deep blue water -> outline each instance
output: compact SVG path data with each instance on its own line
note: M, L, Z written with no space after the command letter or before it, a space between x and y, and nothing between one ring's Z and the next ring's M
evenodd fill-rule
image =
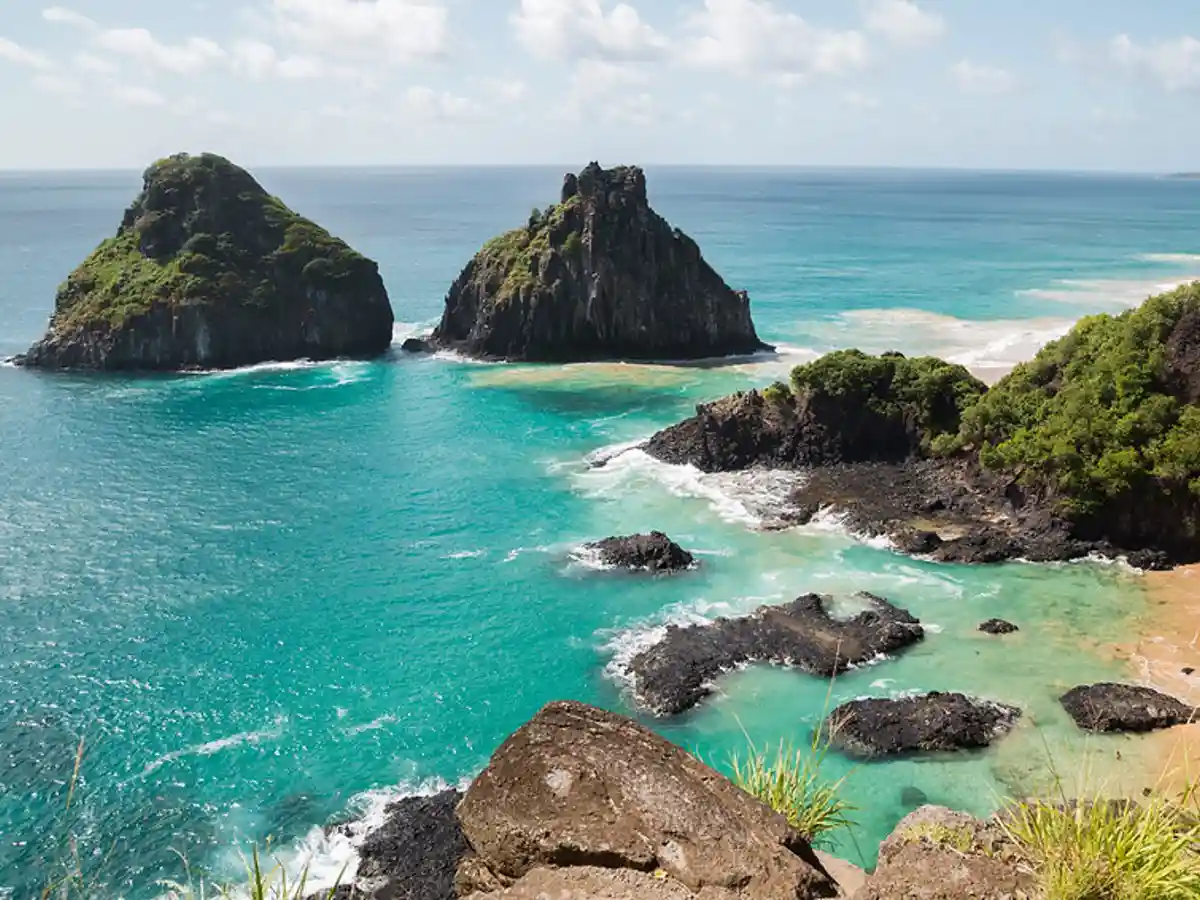
M760 334L786 351L781 358L719 369L637 366L531 367L480 365L439 358L267 366L231 373L157 378L52 376L0 367L0 897L30 897L69 835L77 841L90 882L133 898L155 896L155 878L178 873L177 849L199 868L231 875L238 845L270 837L293 860L306 848L327 868L350 851L321 842L311 828L398 791L471 777L502 738L548 700L570 696L631 713L619 663L663 623L741 611L814 589L844 596L865 588L901 601L937 630L913 654L847 675L833 686L833 698L937 687L969 690L1022 705L1036 722L983 756L856 767L832 760L859 806L859 828L836 849L858 859L906 812L899 790L916 786L934 801L981 811L1036 782L1044 743L1073 761L1083 749L1052 699L1063 687L1121 671L1097 646L1120 636L1142 603L1136 578L1113 566L963 568L918 563L852 540L831 527L780 533L758 531L753 496L772 490L770 480L703 477L631 454L604 470L589 470L584 456L685 416L696 401L776 378L797 362L837 346L943 353L992 376L1085 313L1117 310L1200 269L1200 183L1139 177L965 173L662 169L649 172L652 203L698 242L731 284L750 291ZM379 261L404 334L437 318L446 287L481 243L557 197L561 172L535 169L261 171L266 187ZM22 350L44 329L57 283L115 225L139 186L137 173L0 175L0 357ZM827 684L793 672L753 669L724 678L720 696L681 720L651 724L720 767L746 742L804 741L826 705ZM703 554L701 571L648 582L591 570L571 561L570 550L591 537L659 527ZM1023 632L1003 644L977 635L975 624L995 614L1020 620ZM68 813L65 794L82 740L81 780Z

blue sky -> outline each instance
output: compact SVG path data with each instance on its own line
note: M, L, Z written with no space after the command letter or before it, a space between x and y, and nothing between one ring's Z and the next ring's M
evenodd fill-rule
M1200 3L1195 0L581 0L64 0L66 7L25 0L0 0L0 169L138 167L170 151L212 149L247 165L333 164L572 163L593 158L654 164L879 165L1163 171L1200 169Z

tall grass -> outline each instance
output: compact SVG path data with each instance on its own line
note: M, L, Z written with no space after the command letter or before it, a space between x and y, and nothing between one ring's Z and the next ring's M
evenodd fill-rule
M1157 792L1141 804L1095 798L1071 803L1049 803L1041 799L1015 804L1001 819L1002 827L1019 847L1033 869L1047 900L1197 900L1200 896L1200 819L1186 807L1195 797L1193 788L1182 804Z
M809 748L798 748L781 741L773 756L757 751L752 744L749 754L744 758L733 755L731 762L734 783L785 817L791 826L813 843L819 843L831 833L855 824L850 816L856 809L843 798L845 775L831 781L821 772L829 749L828 741L819 736Z
M1057 796L1052 799L1037 798L1010 803L998 817L999 824L1013 842L1035 874L1045 900L1200 900L1200 786L1186 770L1186 787L1176 794L1164 787L1170 772L1165 770L1158 786L1137 802L1104 796L1104 790L1082 788L1070 799L1047 746L1048 767L1053 775Z
M306 900L311 896L326 900L333 900L341 881L341 874L333 886L324 892L310 894L307 883L309 872L307 866L296 878L290 878L285 866L278 861L269 869L265 867L256 845L249 859L242 858L246 869L246 883L242 885L226 885L218 886L207 882L202 878L198 881L193 879L185 861L185 882L163 881L159 885L165 889L164 900ZM356 894L352 889L349 895L352 899Z

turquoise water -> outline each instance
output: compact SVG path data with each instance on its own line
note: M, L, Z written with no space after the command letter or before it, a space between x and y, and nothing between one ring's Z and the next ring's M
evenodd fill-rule
M471 777L502 738L550 699L570 696L631 713L620 664L663 623L745 611L813 589L843 596L866 589L897 600L935 627L925 643L904 657L854 672L834 684L831 698L954 687L1022 705L1036 721L986 755L861 766L830 759L860 809L858 827L836 849L864 861L916 795L979 812L1041 779L1047 750L1070 772L1087 753L1110 761L1131 742L1084 744L1053 702L1063 687L1124 672L1103 650L1142 609L1136 577L1113 565L958 567L921 564L848 538L830 524L785 533L759 531L759 500L779 487L766 478L703 476L628 453L605 469L589 469L585 457L685 416L695 402L772 379L814 353L842 345L940 352L994 373L1089 311L1115 310L1199 270L1200 183L1127 177L961 173L668 170L649 173L653 203L699 242L730 283L750 290L760 334L786 350L780 359L722 368L618 366L508 367L437 358L266 366L233 373L150 378L50 376L0 367L0 897L30 897L67 834L74 835L90 881L131 897L153 897L156 878L179 873L178 849L198 868L235 873L238 844L271 836L290 860L314 851L324 871L350 851L317 840L312 827L394 793ZM379 260L405 334L437 317L445 288L479 244L557 194L557 170L260 172L266 186ZM128 174L0 175L0 356L22 350L43 329L57 282L117 223L139 180ZM716 698L680 720L650 724L719 766L750 737L761 746L807 739L827 703L828 684L785 670L751 669L723 678ZM570 550L589 538L659 527L702 555L700 571L651 581L591 570L571 560ZM975 633L976 623L995 614L1016 620L1024 630L1003 642ZM80 741L85 751L70 811L64 805Z

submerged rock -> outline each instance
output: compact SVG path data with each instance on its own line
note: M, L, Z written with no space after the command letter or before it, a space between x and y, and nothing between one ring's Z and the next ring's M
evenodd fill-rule
M437 349L426 339L410 337L404 340L401 345L401 351L413 354L426 354L434 352Z
M577 175L567 175L559 203L532 215L526 225L488 241L450 288L442 318L433 335L433 343L476 357L553 362L613 359L692 359L751 353L767 348L755 334L747 294L733 291L705 261L696 243L657 215L648 204L644 172L633 166L605 170L594 162Z
M170 370L235 367L267 361L303 358L368 357L386 353L392 339L393 312L376 264L266 192L247 172L217 155L179 155L159 161L145 171L143 190L126 213L115 236L103 242L60 286L47 335L15 362L25 366L55 369L124 370Z
M924 633L918 619L882 598L862 593L870 608L849 619L836 619L826 611L827 598L811 593L783 606L763 607L751 616L719 619L709 625L669 626L662 641L634 657L629 666L638 699L658 714L673 715L689 709L712 692L711 681L721 673L748 662L766 662L792 666L815 675L831 676L883 654L892 653L923 639Z
M1062 705L1081 729L1100 732L1147 732L1184 724L1196 720L1200 711L1172 697L1148 687L1126 684L1101 683L1073 688L1060 698Z
M587 549L596 552L604 564L632 570L642 570L654 573L671 572L687 569L694 564L694 557L662 532L654 531L649 534L642 534L620 537L612 537L585 545Z
M867 758L924 752L938 752L984 748L1010 731L1022 714L1019 709L998 703L971 698L959 693L934 692L922 696L893 699L874 698L851 701L835 709L827 719L826 730L833 744L851 755Z
M485 896L512 898L671 898L701 897L716 900L805 900L837 896L837 888L805 841L783 819L686 752L626 718L575 702L551 702L502 744L468 790L457 811L474 856L461 863L456 886L461 897L478 890ZM651 882L660 878L669 884L651 891Z
M985 633L993 635L1005 635L1017 632L1020 629L1014 624L998 618L994 618L980 624L978 630Z

